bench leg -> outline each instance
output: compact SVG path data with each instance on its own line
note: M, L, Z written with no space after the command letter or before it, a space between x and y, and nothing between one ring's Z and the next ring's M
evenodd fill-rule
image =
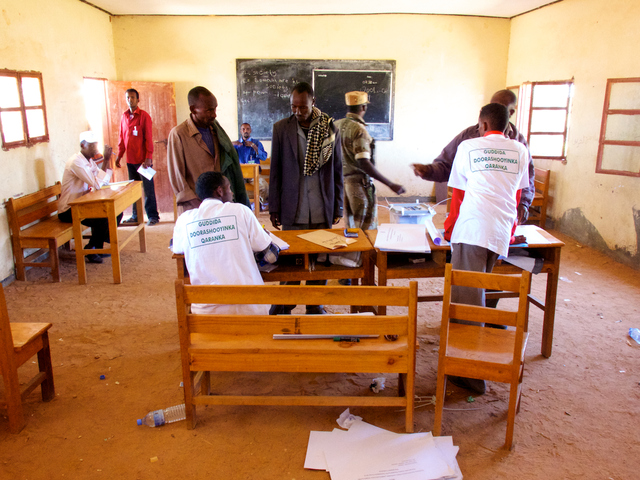
M24 252L22 248L18 248L17 253L15 256L16 258L15 266L16 270L16 279L20 281L26 281L26 277L24 261Z
M49 343L48 332L45 332L42 337L43 343L43 347L37 354L39 369L39 371L46 374L46 379L42 382L41 387L42 400L47 402L53 399L55 395L51 357Z
M49 253L50 261L51 265L52 275L54 282L59 282L61 281L59 265L58 247L56 239L49 239Z

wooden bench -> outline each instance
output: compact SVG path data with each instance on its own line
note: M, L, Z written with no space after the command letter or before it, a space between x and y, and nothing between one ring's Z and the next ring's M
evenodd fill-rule
M535 178L534 182L535 186L535 195L530 207L528 221L531 222L538 223L540 228L545 229L546 221L546 214L548 202L548 194L550 179L550 170L538 168L535 168Z
M26 280L25 267L43 267L50 268L54 282L60 282L60 277L58 248L73 239L73 231L72 224L59 221L57 215L58 205L57 201L61 192L61 183L56 181L56 184L29 195L14 199L10 197L6 206L16 268L16 278L22 281ZM37 261L47 250L49 254L48 261ZM34 252L29 254L25 253L25 249L34 249L38 249Z
M344 287L267 285L259 286L186 286L180 278L176 283L176 294L187 423L189 430L196 426L196 405L272 405L337 406L391 406L405 409L406 432L413 432L414 385L416 354L417 283L413 280L409 287L381 287L359 286ZM211 394L210 372L227 372L386 373L399 374L398 396L375 395L368 391L366 396L307 396L237 395ZM401 306L404 313L378 316L337 314L321 315L210 315L189 313L191 303L220 303L221 298L228 304L287 304L372 305ZM356 343L335 342L331 339L293 340L274 340L273 334L354 335L378 335L378 338L365 338ZM387 341L383 335L399 335L396 341Z

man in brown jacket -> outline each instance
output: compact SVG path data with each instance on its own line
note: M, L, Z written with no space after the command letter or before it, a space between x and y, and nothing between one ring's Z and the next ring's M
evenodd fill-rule
M235 202L250 206L245 187L237 153L231 141L216 119L217 99L207 88L199 86L192 89L187 96L191 114L186 121L171 130L168 140L168 170L170 182L176 198L179 214L194 208L198 208L201 202L195 192L195 184L201 174L208 171L218 171L229 179Z

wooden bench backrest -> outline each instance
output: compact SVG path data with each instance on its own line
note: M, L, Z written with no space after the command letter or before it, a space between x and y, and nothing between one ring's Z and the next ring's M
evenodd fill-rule
M534 179L535 189L536 193L538 193L546 197L548 193L549 185L550 174L550 170L538 168L535 168L535 181Z
M10 198L7 203L7 209L10 226L14 234L17 234L20 229L37 221L46 219L52 216L58 209L58 205L57 200L61 192L61 186L60 182L56 182L56 184L34 193L17 198Z
M408 336L410 345L415 343L415 327L417 315L417 282L411 282L411 287L379 287L359 286L347 287L270 285L256 286L201 286L184 285L183 280L176 280L176 299L180 328L189 333L222 334L276 334L287 333L353 335L363 335L367 334ZM221 303L222 298L225 304L318 304L367 306L378 305L408 307L405 314L378 316L329 314L331 315L280 315L276 316L246 315L221 315L191 314L189 306L193 303Z

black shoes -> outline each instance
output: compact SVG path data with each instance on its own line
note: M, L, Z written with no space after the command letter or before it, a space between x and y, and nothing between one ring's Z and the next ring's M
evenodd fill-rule
M328 313L325 310L322 305L311 305L306 307L306 314L318 314L323 315Z
M147 226L151 226L155 225L159 223L159 219L150 219L147 224Z
M448 376L447 378L449 382L458 387L470 390L480 395L484 394L486 391L486 382L483 380L474 379L470 378L454 376Z
M138 221L137 218L131 217L121 222L122 225L137 225Z

